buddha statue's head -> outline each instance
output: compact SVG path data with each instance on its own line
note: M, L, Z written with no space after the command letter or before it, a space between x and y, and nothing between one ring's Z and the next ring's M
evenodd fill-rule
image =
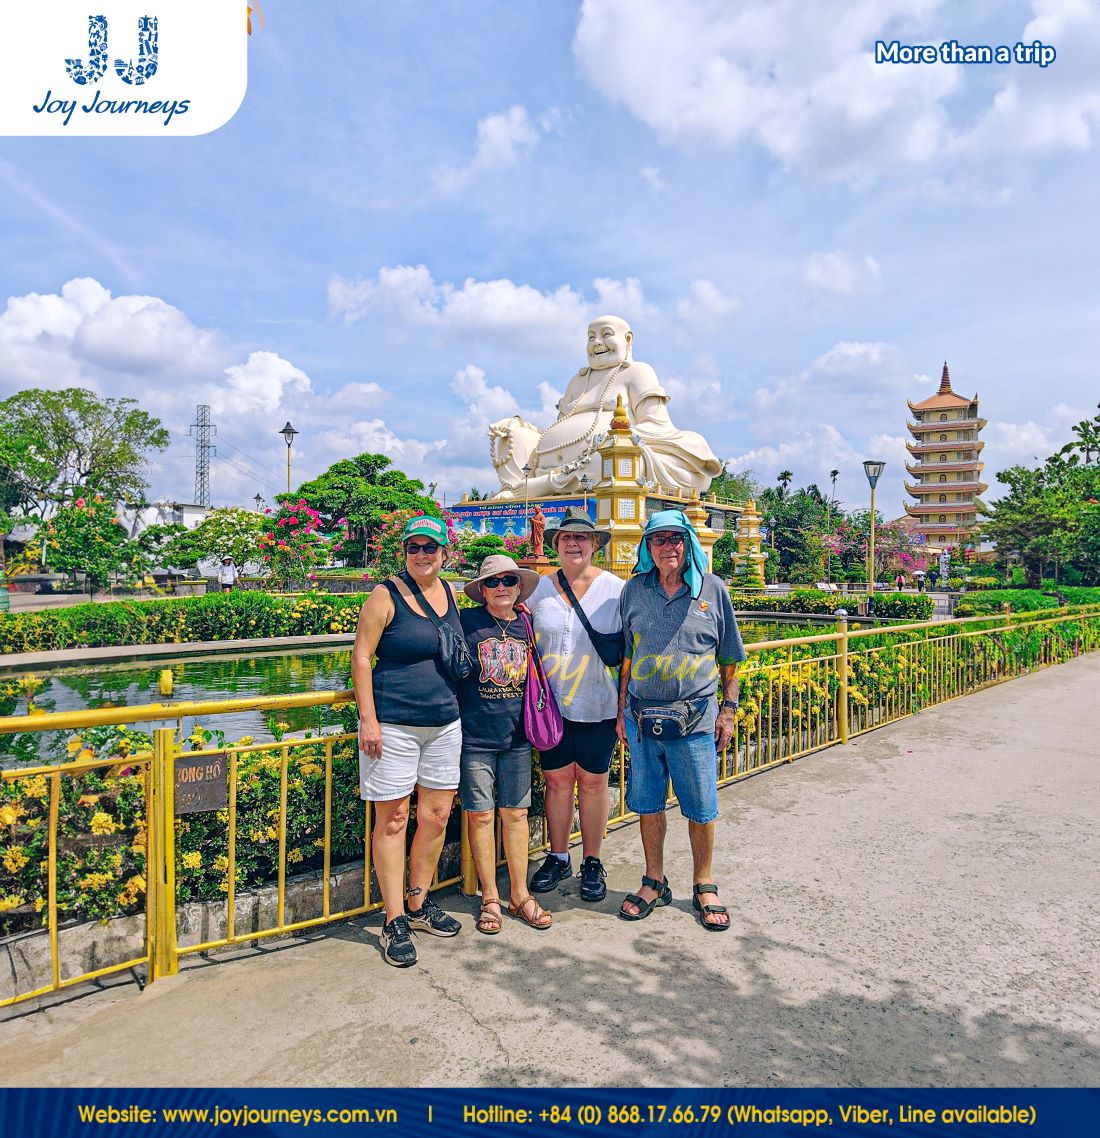
M616 316L601 316L589 323L587 349L589 366L594 369L609 369L632 359L632 346L633 334L626 321Z

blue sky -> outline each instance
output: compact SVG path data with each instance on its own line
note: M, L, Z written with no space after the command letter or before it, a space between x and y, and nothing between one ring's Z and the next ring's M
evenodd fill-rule
M220 448L210 473L215 504L245 503L281 489L286 449L277 431L288 417L300 431L294 455L296 481L360 450L382 451L453 499L467 486L494 487L485 426L518 410L542 425L583 356L585 321L608 310L633 322L636 356L654 365L670 393L674 421L704 434L717 454L769 483L786 467L801 485L839 468L838 496L854 506L866 500L862 458L887 460L878 500L887 515L901 513L906 405L933 392L947 358L957 392L981 396L987 473L1052 453L1097 405L1097 133L1100 128L1100 7L1092 0L989 3L673 0L436 0L432 2L270 0L249 44L249 87L242 109L222 130L199 138L0 138L0 396L28 386L80 385L137 399L171 428L173 443L152 467L152 494L190 499L195 455L186 434L197 403L211 403ZM1058 50L1050 68L874 65L877 38L929 44L1047 42Z

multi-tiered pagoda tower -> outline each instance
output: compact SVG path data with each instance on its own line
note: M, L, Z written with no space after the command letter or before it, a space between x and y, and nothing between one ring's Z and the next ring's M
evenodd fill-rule
M948 367L945 361L938 393L916 404L908 403L914 421L907 424L914 441L905 444L914 461L905 468L915 481L905 486L917 503L905 507L930 552L963 545L976 528L976 497L988 488L980 479L985 464L979 460L984 443L978 438L987 421L978 417L978 397L967 398L953 393Z

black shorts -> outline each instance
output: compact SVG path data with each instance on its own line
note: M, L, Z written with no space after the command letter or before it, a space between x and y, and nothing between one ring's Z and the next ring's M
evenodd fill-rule
M543 771L559 769L574 763L590 774L606 774L609 770L617 739L616 720L612 719L595 722L578 722L564 719L562 741L555 747L539 754Z

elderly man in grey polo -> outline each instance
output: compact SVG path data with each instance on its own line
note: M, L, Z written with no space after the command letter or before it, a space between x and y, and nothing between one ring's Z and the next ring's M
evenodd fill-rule
M648 520L634 575L622 590L621 605L627 655L621 670L617 731L630 753L626 799L628 808L638 814L646 866L639 893L627 895L618 913L622 919L636 922L673 899L664 870L667 786L670 780L688 825L693 861L693 905L705 930L720 932L730 928L727 908L718 903L712 868L717 815L717 756L732 739L738 700L737 666L746 656L730 598L722 580L707 572L705 554L688 518L678 509L657 512ZM724 699L719 710L716 698L720 679Z

